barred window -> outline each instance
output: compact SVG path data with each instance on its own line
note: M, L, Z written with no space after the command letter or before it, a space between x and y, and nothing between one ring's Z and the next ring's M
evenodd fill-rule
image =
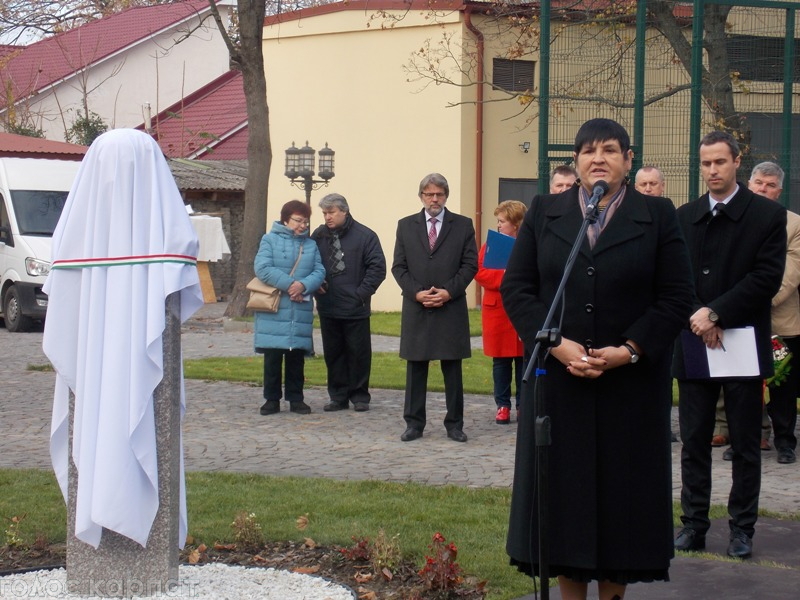
M535 61L515 60L493 58L493 78L492 83L494 87L510 92L524 92L534 90L534 73Z
M732 70L739 72L739 78L745 80L775 82L783 82L785 39L780 37L771 37L744 35L728 35L727 40L727 51L729 63ZM800 77L800 60L796 50L794 60L793 79L796 83ZM795 49L800 48L800 40L795 39Z

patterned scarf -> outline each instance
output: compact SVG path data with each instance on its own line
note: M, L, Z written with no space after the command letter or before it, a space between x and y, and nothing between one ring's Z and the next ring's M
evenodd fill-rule
M330 248L329 262L330 266L328 273L331 276L335 276L344 272L346 267L345 268L344 256L338 231L334 231L332 235L332 240Z
M327 259L327 271L329 276L335 276L344 273L346 269L343 250L341 244L340 236L344 235L350 228L353 222L352 216L348 213L342 226L332 230L327 228L322 234L331 237L330 250Z
M624 183L620 188L610 199L606 206L600 209L597 220L588 227L587 234L590 248L594 249L597 240L607 224L623 201L626 189ZM588 191L582 185L579 189L579 200L584 218L586 215L586 206L590 198Z

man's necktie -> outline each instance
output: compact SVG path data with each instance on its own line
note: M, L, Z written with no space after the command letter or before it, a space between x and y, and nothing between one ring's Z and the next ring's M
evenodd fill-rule
M436 243L437 237L436 226L437 220L434 218L430 218L429 221L431 226L430 227L428 237L430 249L432 251Z

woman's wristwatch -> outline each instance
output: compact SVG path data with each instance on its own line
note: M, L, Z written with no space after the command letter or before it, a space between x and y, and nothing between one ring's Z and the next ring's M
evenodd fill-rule
M633 364L637 363L640 357L634 347L630 344L626 342L622 345L630 352L631 356L630 363Z

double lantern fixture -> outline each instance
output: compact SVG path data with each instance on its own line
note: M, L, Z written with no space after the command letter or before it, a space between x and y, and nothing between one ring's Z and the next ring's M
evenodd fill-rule
M291 184L305 191L307 205L311 203L311 191L317 189L323 185L327 186L329 182L334 176L334 159L335 153L325 142L325 147L317 152L308 145L308 140L303 148L296 148L293 141L291 147L286 149L285 153L286 157L285 175L290 179ZM320 178L315 180L315 157L318 153L319 157L319 169L316 175Z

